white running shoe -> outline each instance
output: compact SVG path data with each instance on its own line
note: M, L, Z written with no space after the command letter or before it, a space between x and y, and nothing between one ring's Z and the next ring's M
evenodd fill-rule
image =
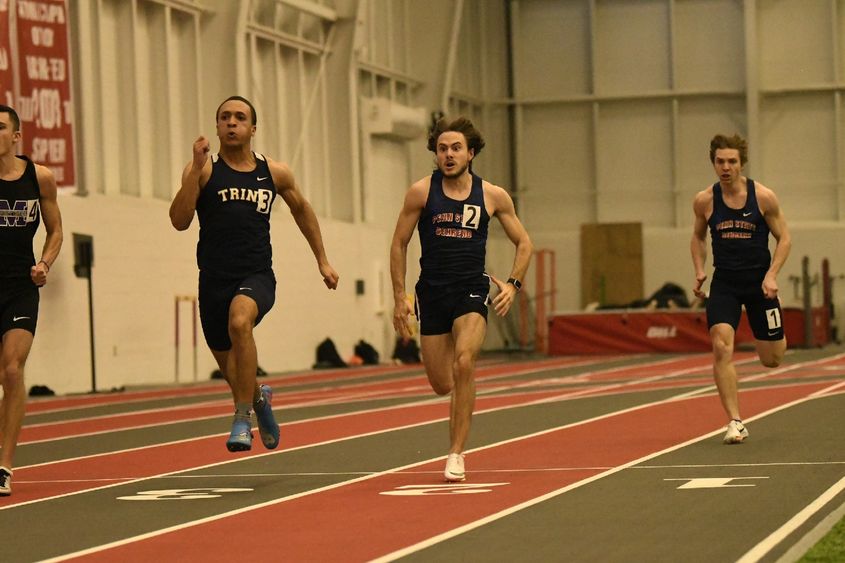
M0 466L0 496L7 496L11 495L11 484L12 470L2 466Z
M464 454L451 453L447 457L446 467L444 473L445 480L448 482L460 482L465 480Z
M734 444L743 442L749 435L749 432L742 422L738 420L731 420L727 427L727 431L723 439L724 444Z

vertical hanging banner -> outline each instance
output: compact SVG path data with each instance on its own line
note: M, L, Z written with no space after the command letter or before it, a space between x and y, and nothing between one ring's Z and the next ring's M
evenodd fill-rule
M32 160L51 169L59 187L70 188L75 184L73 133L73 109L71 99L69 39L69 27L66 0L16 0L11 4L14 8L19 84L17 103L13 104L21 119L23 132L22 153L31 156Z
M0 0L0 104L14 106L13 100L14 84L13 56L12 56L10 27L9 6L8 0Z

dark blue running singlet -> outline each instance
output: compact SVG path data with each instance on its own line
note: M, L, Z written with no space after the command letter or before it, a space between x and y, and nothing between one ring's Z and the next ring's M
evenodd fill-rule
M21 178L13 180L0 180L0 278L30 278L30 269L35 263L33 248L33 240L40 224L40 191L34 163L25 156L17 156L27 162Z
M469 197L462 201L451 199L444 194L442 185L443 175L439 170L432 174L427 201L418 221L418 229L422 252L420 260L421 270L420 279L433 286L441 286L469 280L476 280L484 274L489 217L485 204L481 177L472 174L472 184Z
M197 262L201 272L223 278L240 278L272 268L272 253L270 235L270 214L276 191L267 162L263 155L254 152L256 167L252 172L233 171L218 154L212 155L212 173L206 185L202 189L196 205L200 228L197 250Z
M727 206L723 199L721 186L718 182L713 185L713 211L708 221L712 242L713 259L715 268L721 270L735 270L766 269L770 266L771 258L768 246L769 228L759 208L756 196L754 181L750 177L747 181L747 196L745 206L741 209L735 209Z

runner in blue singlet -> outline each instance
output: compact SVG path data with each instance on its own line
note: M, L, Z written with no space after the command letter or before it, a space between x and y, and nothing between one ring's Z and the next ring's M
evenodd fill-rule
M197 261L199 268L199 300L201 323L206 341L232 391L235 411L231 432L226 444L230 452L250 450L252 441L252 413L254 409L264 447L272 450L279 444L279 430L271 407L272 391L268 385L257 385L256 376L258 362L253 330L274 304L276 281L273 273L269 218L275 195L280 195L290 209L297 225L311 247L325 285L331 290L337 287L338 275L327 260L317 216L300 191L288 166L251 151L251 142L256 130L257 116L251 102L239 96L231 96L219 106L216 116L216 129L220 144L220 151L209 159L210 141L201 135L193 144L193 160L187 164L182 175L182 184L170 207L171 222L178 231L188 229L196 212L200 223Z
M429 135L428 149L436 154L437 171L413 184L408 191L398 219L391 247L391 273L395 302L393 324L400 337L410 338L409 317L411 312L406 296L407 248L415 226L418 228L422 251L420 277L416 285L416 311L421 333L421 351L429 382L435 392L442 395L452 393L450 417L450 447L443 476L449 481L465 480L464 457L463 453L469 432L475 397L474 375L475 363L485 337L490 280L496 284L499 291L492 303L497 314L505 315L511 306L528 267L532 252L530 238L516 215L512 199L505 190L472 174L472 162L484 146L481 136L469 120L460 117L452 121L440 119ZM509 280L502 282L484 273L488 223L491 217L497 217L516 250Z
M696 279L693 293L700 298L706 297L701 285L705 282L706 238L708 229L712 240L714 272L707 301L707 316L714 356L714 376L722 404L729 421L723 441L727 443L741 443L749 434L741 419L738 401L737 376L733 361L734 339L744 305L754 335L758 356L763 366L776 367L782 361L786 348L776 277L788 256L791 245L791 237L777 198L772 190L742 175L742 169L747 160L747 142L737 134L731 137L717 135L711 140L710 157L719 181L696 195L693 206L695 217L691 246ZM768 242L770 233L777 243L773 255L769 253Z
M48 274L59 253L63 238L60 212L57 200L57 186L53 173L47 168L15 154L15 148L22 136L19 117L13 108L0 104L0 336L2 340L0 347L0 383L4 389L0 409L0 434L3 438L0 453L0 496L10 496L13 458L25 411L26 391L24 380L24 367L32 346L38 318L39 300L39 288L47 283ZM42 219L47 233L40 259L36 262L33 250L33 240Z

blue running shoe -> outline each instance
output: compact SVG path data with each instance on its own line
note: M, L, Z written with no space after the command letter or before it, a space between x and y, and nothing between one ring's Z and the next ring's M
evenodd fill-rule
M263 400L253 405L255 411L261 438L264 446L268 449L274 449L279 445L280 431L272 410L272 389L267 385L261 385L260 390Z
M251 421L250 417L235 416L233 421L231 433L226 444L227 448L230 452L247 451L251 449L252 438Z

